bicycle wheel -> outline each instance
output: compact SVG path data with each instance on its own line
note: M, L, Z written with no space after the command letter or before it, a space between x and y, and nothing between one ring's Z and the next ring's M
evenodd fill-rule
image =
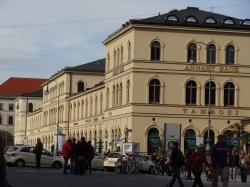
M159 175L160 171L160 169L159 164L155 164L154 171L155 175Z
M135 168L135 163L133 161L129 161L127 165L127 172L128 174L132 174L134 172Z
M139 162L135 161L135 168L133 172L134 174L138 173L140 169L140 165Z
M121 171L121 161L120 163L119 161L115 163L115 173L120 173Z

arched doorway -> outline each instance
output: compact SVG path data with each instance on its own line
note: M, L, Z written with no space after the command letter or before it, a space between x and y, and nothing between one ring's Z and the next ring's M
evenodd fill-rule
M234 150L234 147L231 142L231 140L234 136L233 132L230 130L226 130L223 134L223 135L225 138L225 143L227 144L227 148L229 152L230 154L233 148Z
M193 129L189 129L185 131L184 140L184 147L185 151L189 149L192 149L190 150L194 151L196 147L196 134L194 130Z
M153 153L157 151L155 150L157 150L162 146L162 142L161 142L159 134L159 130L156 128L151 128L148 132L148 147L147 149L148 153Z
M210 141L210 146L214 145L215 139L215 135L213 130L210 130L210 137L209 135ZM207 144L206 139L207 141L208 135L208 130L206 130L204 134L204 144Z

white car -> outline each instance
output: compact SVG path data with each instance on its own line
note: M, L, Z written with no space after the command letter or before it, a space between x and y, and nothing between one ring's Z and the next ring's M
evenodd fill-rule
M139 157L137 157L136 162L137 160L140 164L140 171L143 172L148 172L149 174L153 174L154 172L154 163L151 161L149 156L147 155L142 155Z
M115 164L120 157L122 156L122 153L120 152L111 152L105 157L104 162L104 168L108 171L114 171L115 167Z
M10 147L6 153L6 155L5 159L8 166L12 166L14 165L17 167L32 166L36 166L36 156L34 153L35 146L13 146L11 147ZM64 160L61 157L57 156L50 152L44 149L42 150L41 161L41 167L52 167L58 169L62 168L64 164Z

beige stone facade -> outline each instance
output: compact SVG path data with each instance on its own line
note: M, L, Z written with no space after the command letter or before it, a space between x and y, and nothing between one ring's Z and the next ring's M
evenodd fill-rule
M227 133L231 136L229 127L243 118L249 116L250 102L248 95L250 91L249 78L250 70L249 66L250 52L250 29L224 29L209 27L204 28L199 26L182 26L130 23L130 24L106 39L103 43L106 48L106 62L105 73L90 71L69 72L64 71L52 77L43 84L44 91L49 88L50 94L43 97L42 108L32 113L27 116L27 136L30 144L35 145L37 137L40 137L49 150L54 141L58 119L65 135L78 138L82 136L94 143L101 139L103 143L103 150L118 150L115 141L117 136L124 138L124 128L132 129L128 136L128 142L140 142L141 152L150 152L156 150L150 148L149 133L152 128L163 143L164 135L164 123L170 123L181 124L181 149L187 148L185 138L194 138L199 135L202 144L205 140L204 136L208 127L207 83L209 82L209 73L210 67L207 61L208 50L205 45L197 43L196 57L198 62L191 65L188 61L189 43L203 42L215 46L214 61L211 65L211 81L216 85L213 87L214 99L211 106L211 137L215 143L218 135ZM227 64L227 49L229 45L234 47L234 63ZM153 42L157 42L161 45L158 48L160 52L156 60L152 60L152 48ZM77 92L78 82L84 82L84 92ZM152 85L152 80L158 80L157 88ZM16 133L15 143L20 143L20 139ZM188 85L191 81L195 87L189 89ZM232 90L228 89L228 85L233 85ZM94 86L101 81L104 83ZM249 125L246 130L250 131ZM190 90L196 92L191 94Z

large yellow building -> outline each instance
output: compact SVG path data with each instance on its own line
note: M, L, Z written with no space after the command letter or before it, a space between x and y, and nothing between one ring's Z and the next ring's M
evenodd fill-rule
M210 137L213 145L216 141L216 137L220 134L224 134L230 147L230 140L233 136L229 126L250 115L250 101L248 97L250 90L249 78L250 72L250 19L242 20L200 10L194 7L189 7L183 10L173 10L168 13L149 18L129 21L103 41L106 48L106 58L101 60L71 68L67 68L54 75L43 84L43 91L49 90L49 94L42 97L42 108L32 113L27 116L27 135L29 144L35 145L37 137L40 137L48 149L54 144L57 122L63 129L63 133L69 136L79 138L83 136L95 143L101 140L103 144L102 150L117 150L116 136L125 137L124 128L133 129L128 134L127 142L139 142L141 152L151 152L159 147L163 147L168 132L164 131L164 123L180 124L180 139L181 149L195 146L195 140L198 136L202 144L206 141L208 126L209 82L211 78L211 124ZM24 125L16 128L15 143L19 143L24 137ZM197 59L195 64L189 62L192 56ZM21 121L20 115L14 119ZM18 98L15 102L22 102ZM211 69L211 77L208 76ZM246 130L250 131L249 125ZM19 122L15 124L24 124Z

